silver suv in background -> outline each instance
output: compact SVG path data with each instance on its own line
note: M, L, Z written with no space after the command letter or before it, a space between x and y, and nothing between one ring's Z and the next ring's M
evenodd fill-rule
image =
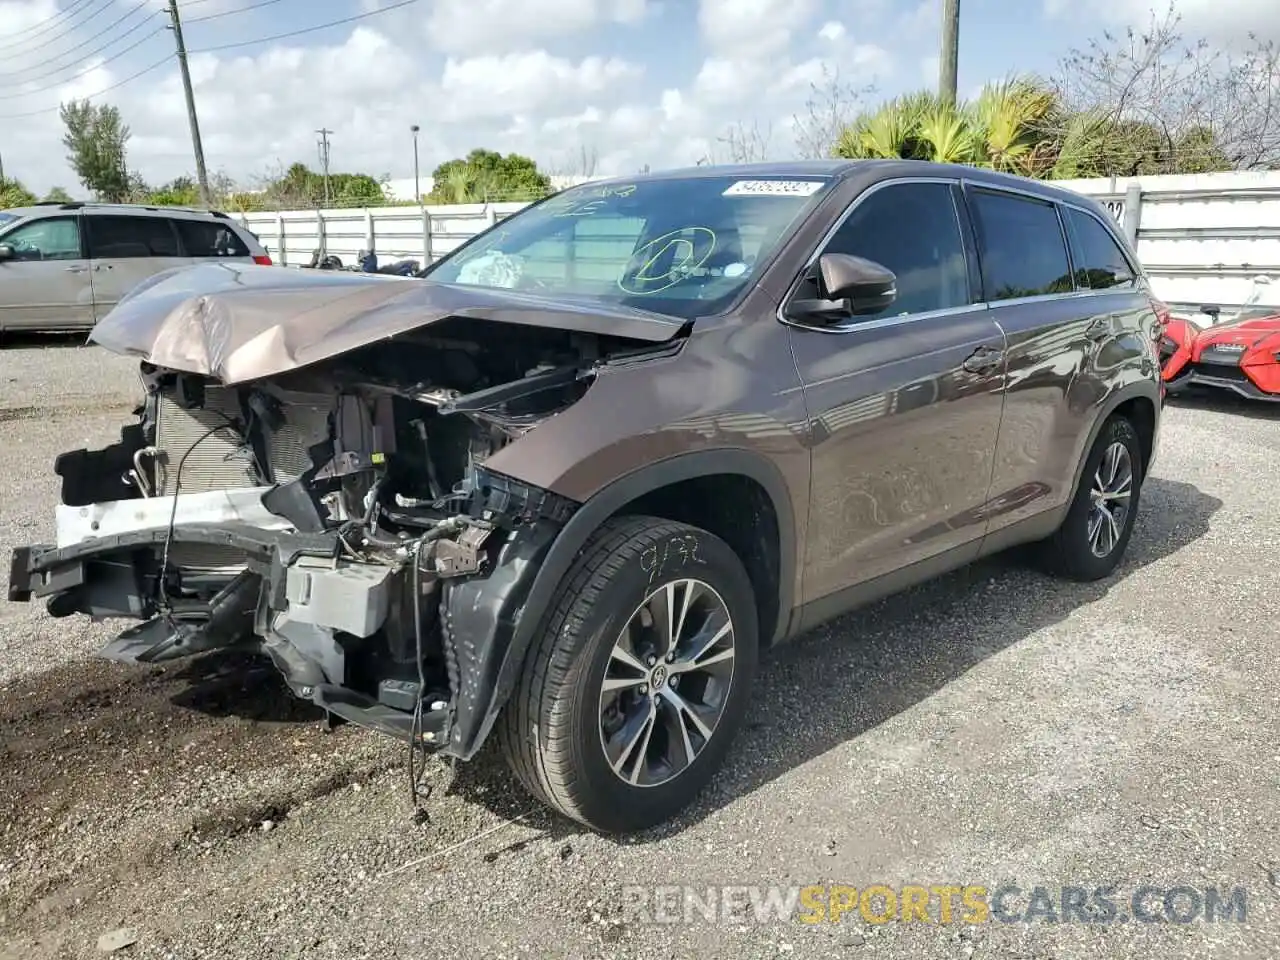
M157 273L175 267L210 260L227 260L271 265L271 259L256 237L225 213L185 208L69 202L53 203L0 211L0 331L67 331L93 328L131 288Z

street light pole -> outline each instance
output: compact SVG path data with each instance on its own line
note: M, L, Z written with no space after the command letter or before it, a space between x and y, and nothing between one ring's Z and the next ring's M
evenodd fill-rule
M419 125L413 124L411 128L413 139L414 165L415 201L418 205L422 205L422 196L420 188L419 175L419 158L418 135L420 129Z

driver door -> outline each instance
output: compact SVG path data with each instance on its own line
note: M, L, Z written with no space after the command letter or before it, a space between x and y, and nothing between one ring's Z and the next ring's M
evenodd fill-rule
M881 313L817 325L788 317L793 355L805 394L812 445L811 502L804 583L807 600L834 613L863 601L863 589L882 594L870 581L917 580L976 558L987 523L983 508L989 494L1003 406L1003 334L978 294L958 186L943 180L914 180L875 185L855 200L845 218L815 256L825 253L849 254L876 261L895 273L898 298ZM803 278L787 301L819 297Z
M42 218L21 224L0 237L0 243L13 248L14 256L0 260L0 331L90 329L94 321L91 275L84 254L81 236L81 219L77 214Z

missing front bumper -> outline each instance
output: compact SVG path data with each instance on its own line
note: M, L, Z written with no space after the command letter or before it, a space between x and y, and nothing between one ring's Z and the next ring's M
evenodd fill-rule
M153 664L222 647L246 646L270 656L293 693L348 721L467 760L479 751L501 705L500 678L509 664L517 620L542 613L526 608L532 581L576 503L489 474L472 514L442 523L426 572L419 579L421 617L414 617L409 563L390 566L355 560L337 531L306 533L265 529L246 522L198 523L123 532L63 546L37 545L17 548L11 555L9 593L11 601L47 596L51 613L138 619L100 653L115 660ZM214 545L232 548L245 557L245 566L205 600L181 609L163 609L157 601L155 558L167 539L177 545ZM424 637L413 634L416 621Z

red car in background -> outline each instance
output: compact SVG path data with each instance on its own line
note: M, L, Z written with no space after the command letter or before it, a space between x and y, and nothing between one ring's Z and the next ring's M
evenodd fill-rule
M1167 393L1174 394L1193 386L1212 387L1231 391L1247 398L1280 402L1280 307L1250 304L1229 320L1202 326L1188 318L1171 316L1166 321L1160 344L1160 362ZM1204 307L1201 311L1215 321L1220 314L1217 307Z

